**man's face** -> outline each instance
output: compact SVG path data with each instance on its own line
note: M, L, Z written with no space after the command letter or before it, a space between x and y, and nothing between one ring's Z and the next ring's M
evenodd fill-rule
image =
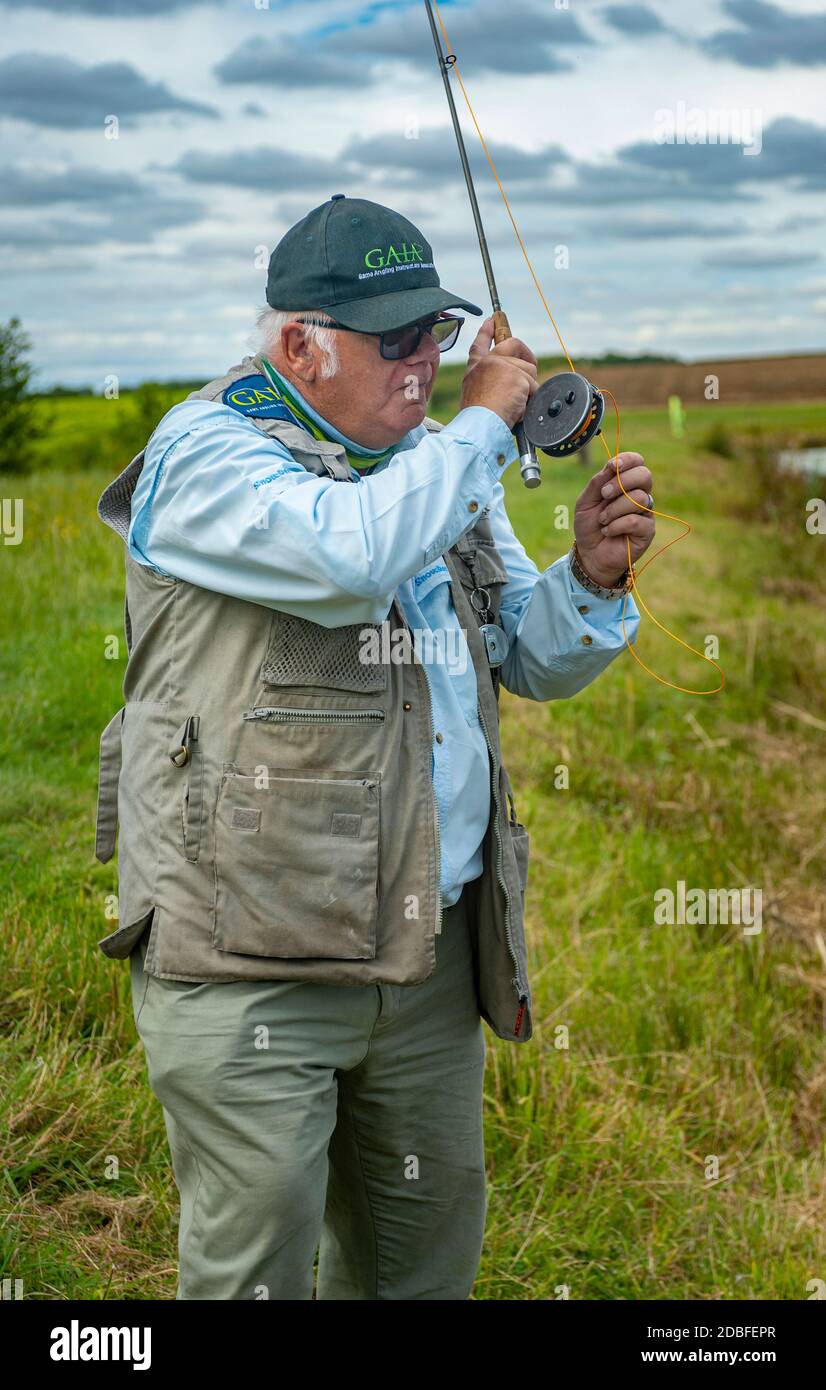
M381 356L379 337L350 331L334 330L340 365L335 376L325 379L320 374L322 354L316 345L304 344L304 356L296 353L295 330L288 324L282 332L282 350L272 358L276 368L293 377L309 403L344 435L368 448L382 449L396 443L424 420L439 364L439 349L432 335L425 333L417 349L407 358L389 361Z
M376 431L377 443L366 447L381 448L397 442L410 430L420 425L424 419L440 361L439 349L431 334L425 332L417 349L409 357L393 361L381 357L379 337L353 332L338 332L337 343L341 365L339 374L346 389L352 392L352 408L358 434L343 430L350 437L366 443L365 432Z

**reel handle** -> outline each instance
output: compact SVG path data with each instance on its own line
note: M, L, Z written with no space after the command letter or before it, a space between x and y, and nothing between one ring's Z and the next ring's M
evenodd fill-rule
M514 428L513 432L516 439L520 457L520 471L524 485L531 489L538 487L541 483L540 469L535 448L526 436L523 422L519 422ZM493 312L494 334L495 344L513 336L506 313L500 309Z

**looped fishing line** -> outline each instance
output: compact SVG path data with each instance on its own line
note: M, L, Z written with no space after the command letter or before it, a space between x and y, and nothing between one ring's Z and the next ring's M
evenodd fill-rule
M464 99L535 286L571 372L577 371L548 304L520 233L461 76L457 59L449 40L438 4L433 0L433 4L443 36L448 56L445 60L455 74ZM704 653L694 648L670 630L653 615L640 596L637 584L638 575L631 557L630 537L626 536L628 570L631 577L631 590L643 611L659 629L685 649L714 667L721 677L720 684L710 689L698 690L681 686L658 675L638 656L628 638L625 624L628 590L623 597L621 616L622 631L626 646L636 662L644 671L666 687L685 693L697 695L711 695L723 689L725 682L725 674L719 664ZM618 403L612 393L604 388L596 387L612 401L617 421L615 461L615 478L623 495L639 509L678 523L685 528L682 533L662 546L651 555L639 571L639 575L666 550L689 535L694 528L684 519L638 502L625 490L620 474L619 460L620 446L620 413ZM600 438L610 461L611 455L604 433Z

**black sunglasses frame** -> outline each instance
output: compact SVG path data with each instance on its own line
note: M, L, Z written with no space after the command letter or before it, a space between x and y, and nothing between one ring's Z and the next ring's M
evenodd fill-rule
M378 333L350 328L334 321L316 326L344 331L357 332L365 336L378 337L381 356L386 360L403 360L414 353L419 347L425 332L429 331L438 322L457 324L455 335L449 343L437 343L440 353L454 346L458 338L461 328L465 321L463 316L438 313L418 322L399 328ZM416 331L415 340L406 352L393 351L393 347L399 348L401 343L394 344L385 342L387 338L394 334L400 334L406 331ZM295 321L304 323L312 321L299 318Z

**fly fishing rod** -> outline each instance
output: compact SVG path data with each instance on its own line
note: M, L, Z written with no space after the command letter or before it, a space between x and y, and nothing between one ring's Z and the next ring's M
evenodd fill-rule
M536 448L552 457L563 457L576 452L599 432L604 410L604 399L600 391L578 372L570 371L555 374L542 383L529 401L523 420L515 426L514 433L519 451L521 477L527 488L540 486L541 477ZM457 113L450 81L450 70L457 62L454 54L445 54L435 20L431 0L424 0L466 183L493 310L495 344L513 336L506 314L502 309L462 132Z

